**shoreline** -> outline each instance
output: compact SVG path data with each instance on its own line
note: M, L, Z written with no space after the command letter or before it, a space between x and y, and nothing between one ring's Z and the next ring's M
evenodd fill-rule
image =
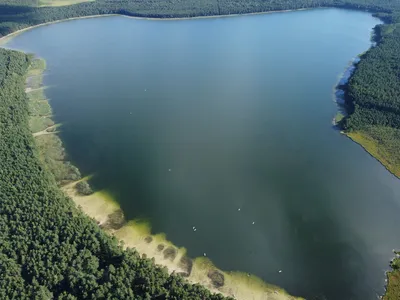
M14 37L26 31L33 29L37 27L50 25L58 23L82 19L104 17L118 16L142 20L165 21L172 21L196 19L221 18L234 17L275 13L282 13L315 9L323 9L321 8L308 8L303 9L286 10L262 12L241 14L223 15L189 17L173 18L157 18L139 17L117 14L111 14L97 15L78 17L71 18L54 21L40 24L24 28L0 38L0 47ZM381 164L393 175L400 179L400 177L390 170L378 157L374 156L363 143L358 141L345 132L341 132L357 144L361 146L364 150ZM200 283L209 289L214 292L222 292L221 290L212 288L205 283L193 281L189 281L193 283ZM220 271L225 275L236 272L226 272ZM272 298L269 295L268 299L287 299L285 298ZM134 227L138 224L137 223L133 223L127 222ZM178 269L173 269L173 272L178 272L182 270ZM117 236L119 240L125 241L125 239ZM348 77L347 80L351 77L353 72L351 72ZM83 209L82 209L87 215L92 216ZM233 296L230 294L224 294L228 296ZM154 237L149 232L148 235ZM182 257L186 254L185 253L182 253ZM185 248L179 248L180 251ZM209 264L213 266L210 260ZM352 63L349 68L354 65ZM157 237L161 235L153 235ZM139 249L138 252L143 253ZM76 200L72 197L71 197L74 201ZM246 297L245 299L252 299ZM278 287L277 290L281 290ZM236 299L242 299L241 297ZM346 69L344 73L348 70ZM367 51L372 47L371 46ZM389 273L390 271L385 272Z
M398 174L389 167L389 162L385 161L378 155L374 155L374 152L373 147L379 147L375 144L369 146L365 140L367 139L365 135L364 135L359 131L353 132L349 132L341 131L340 133L344 135L357 145L361 146L362 149L373 158L381 165L391 174L398 179L400 179L400 171Z
M258 15L277 13L284 13L309 10L322 9L329 8L327 7L316 7L314 8L305 8L286 10L278 10L270 11L239 14L218 15L202 16L186 17L168 18L144 17L132 16L121 14L108 14L92 15L76 17L69 18L48 22L35 25L24 28L10 33L0 38L0 45L1 47L10 39L22 33L39 27L65 22L82 19L96 18L118 16L141 20L164 21L173 21L199 19L223 18L236 17Z
M94 18L112 16L120 16L117 14L105 14L103 15L93 15L89 16L75 17L59 20L43 23L27 27L10 33L0 38L0 44L1 48L6 43L12 38L26 31L28 31L39 27L46 26L59 23L64 22L82 19Z
M44 117L34 113L29 117L32 135L39 150L39 155L45 166L56 178L60 190L74 202L75 206L88 216L97 222L98 226L105 232L113 236L123 243L123 248L134 248L141 256L153 259L154 264L167 268L168 273L175 273L180 275L190 283L202 285L213 293L220 293L226 296L241 300L261 299L266 300L302 300L302 298L291 296L283 289L268 283L257 277L248 273L233 271L223 271L216 267L206 254L202 257L191 258L186 255L187 251L182 247L178 247L168 240L164 233L152 233L150 223L133 220L126 220L124 214L115 198L106 191L96 191L86 195L82 195L75 186L80 182L86 182L90 177L82 178L77 168L71 165L68 161L60 138L57 134L60 124L55 124L51 114ZM30 67L26 76L26 82L25 91L28 97L28 105L35 105L39 102L48 105L48 109L52 110L45 97L42 81L43 75L46 65L44 59L33 59ZM39 122L34 130L31 123L34 118L47 119L52 122ZM72 173L76 178L75 180L67 179ZM54 158L59 162L54 166ZM62 169L61 174L57 169Z
M358 145L367 153L386 169L388 172L400 180L400 170L395 170L395 166L390 163L386 157L390 157L390 155L380 155L378 149L379 145L372 136L368 135L367 133L360 130L354 132L350 132L342 129L340 122L344 119L349 116L348 109L346 102L346 88L349 82L349 80L357 68L357 64L361 61L361 56L375 46L376 42L371 42L371 46L367 50L353 58L348 64L344 71L338 76L338 80L333 89L333 100L337 107L336 115L332 118L332 124L336 130L338 130L353 142ZM341 117L339 121L336 120L339 114ZM340 91L340 95L337 93Z
M343 130L340 122L345 118L349 116L347 107L346 106L345 90L349 82L349 80L357 68L357 64L360 62L362 55L378 44L372 41L372 34L371 36L371 45L368 49L351 60L346 68L341 75L340 75L336 84L333 88L333 100L337 107L337 112L332 121L333 127L343 135L354 143L361 147L364 152L374 159L382 166L393 176L398 179L400 179L400 169L396 171L390 165L386 158L380 155L378 150L379 144L375 141L373 137L362 133L362 131L350 132ZM377 296L381 299L387 299L388 295L391 291L396 289L391 286L397 271L393 267L393 262L399 260L399 255L397 251L393 249L394 256L391 259L388 268L384 271L385 281L384 291L383 295ZM337 115L342 115L342 118L337 122ZM341 95L336 94L338 91L342 91ZM373 35L374 30L372 32Z
M113 236L123 243L123 248L135 248L137 252L144 257L153 259L156 264L167 268L168 273L175 273L180 275L193 284L200 284L214 293L220 293L225 296L233 297L238 300L254 300L258 299L269 300L302 300L302 298L289 295L286 291L281 288L265 282L261 279L253 275L247 273L234 271L224 271L216 267L211 260L205 256L201 257L191 258L186 255L187 251L184 247L178 247L168 240L164 233L152 234L150 223L133 220L128 221L124 218L123 213L118 204L113 198L113 196L104 191L99 191L87 196L79 195L76 190L75 185L86 178L80 180L66 184L61 188L67 196L73 200L77 207L90 217L96 220L98 224L104 231Z

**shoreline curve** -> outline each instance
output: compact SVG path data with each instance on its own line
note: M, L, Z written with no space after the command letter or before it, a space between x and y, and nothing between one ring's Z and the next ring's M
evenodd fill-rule
M275 13L284 13L310 10L325 9L330 7L316 7L314 8L305 8L286 10L276 10L270 11L249 13L237 14L219 15L201 16L185 17L171 18L167 18L159 17L161 18L151 17L146 17L132 16L121 14L104 14L75 17L58 20L39 24L27 27L10 33L4 36L0 37L0 48L10 39L22 33L39 27L65 22L82 19L86 19L117 16L141 20L164 21L194 20L199 19L225 18L246 16L272 14Z
M169 273L175 273L180 275L192 284L200 284L212 292L240 300L304 300L301 298L290 295L284 289L268 283L256 276L248 273L236 271L224 271L215 266L207 256L193 258L186 256L187 250L183 247L179 247L167 239L166 233L152 233L150 222L145 222L138 220L127 220L115 197L107 192L102 190L83 195L78 190L76 185L80 182L86 182L90 177L81 178L78 174L80 179L73 180L65 178L57 181L60 189L75 205L79 209L89 217L94 220L103 231L113 236L122 243L124 248L135 248L138 253L144 257L152 259L155 264L166 268ZM57 131L51 131L47 134L38 134L59 126L59 124L55 124L50 115L46 117L50 120L52 125L46 123L41 124L45 128L38 131L31 129L36 145L42 143L42 157L47 157L54 149L58 153L63 152L63 145ZM45 98L44 89L42 85L42 78L46 65L44 59L37 59L39 67L30 69L31 74L27 74L25 91L27 95L36 89L41 91L40 99ZM58 168L62 169L66 165L77 170L77 175L80 171L66 160L61 160ZM45 101L48 106L48 100L38 100L29 96L27 101ZM33 83L27 84L36 76L41 78ZM41 88L32 89L33 84L40 85ZM30 115L31 120L38 116ZM55 144L49 141L56 139ZM46 138L48 142L42 140Z
M305 10L324 9L322 8L303 8L305 9L285 10L272 11L240 14L224 15L202 16L193 17L171 18L158 18L138 17L119 14L109 14L86 16L70 18L49 22L36 25L24 28L13 32L7 35L0 38L0 46L2 46L14 37L24 32L38 27L50 25L58 23L76 20L103 17L107 17L118 16L142 20L163 21L173 21L184 20L199 19L220 18L235 17L255 15L259 15L277 13L282 13L300 11ZM357 144L361 145L362 148L373 157L379 161L388 171L394 175L399 178L399 177L388 169L385 164L384 164L364 147L363 144L356 141L346 134L351 140ZM285 299L283 298L267 298L270 299ZM232 272L223 272L227 274ZM222 292L217 289L216 292Z

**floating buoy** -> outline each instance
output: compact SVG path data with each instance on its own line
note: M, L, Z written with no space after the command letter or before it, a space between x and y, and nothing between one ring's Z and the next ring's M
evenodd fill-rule
M173 171L171 170L173 169L168 169L169 172Z
M252 224L254 225L255 223L253 220Z
M202 254L205 256L206 256L206 253Z
M239 207L238 211L242 210L240 209Z
M282 273L282 270L279 270L279 273Z
M195 232L197 229L194 229Z

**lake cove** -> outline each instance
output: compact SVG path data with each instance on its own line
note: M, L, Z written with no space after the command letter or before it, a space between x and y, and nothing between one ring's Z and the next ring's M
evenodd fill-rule
M199 266L204 268L214 287L221 285L222 277L208 270L209 260L220 269L239 271L240 283L253 274L267 282L281 287L291 294L309 299L375 299L384 292L385 271L389 268L393 248L399 248L400 182L359 146L332 128L332 119L337 111L332 89L352 59L370 47L371 29L380 22L367 13L334 9L305 11L225 18L167 21L156 21L114 17L77 20L40 27L23 33L8 42L7 47L32 52L46 60L45 91L54 113L54 121L63 125L57 129L72 162L86 175L91 175L90 185L109 200L109 206L95 209L92 214L121 209L129 223L116 231L116 235L127 240L136 231L132 244L150 247L166 261L175 262L185 253L191 258L203 257L194 261L192 273ZM165 242L165 235L177 248ZM226 275L224 285L231 279Z

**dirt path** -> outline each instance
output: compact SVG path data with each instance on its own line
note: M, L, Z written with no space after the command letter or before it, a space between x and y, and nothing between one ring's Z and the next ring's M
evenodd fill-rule
M58 125L59 124L55 124L51 126L50 126L43 130L38 132L33 133L33 136L36 137L42 135L58 133L59 132L55 130L53 131L47 131L57 127Z
M37 90L41 90L45 89L45 87L33 88L28 87L25 89L25 93L29 93Z

